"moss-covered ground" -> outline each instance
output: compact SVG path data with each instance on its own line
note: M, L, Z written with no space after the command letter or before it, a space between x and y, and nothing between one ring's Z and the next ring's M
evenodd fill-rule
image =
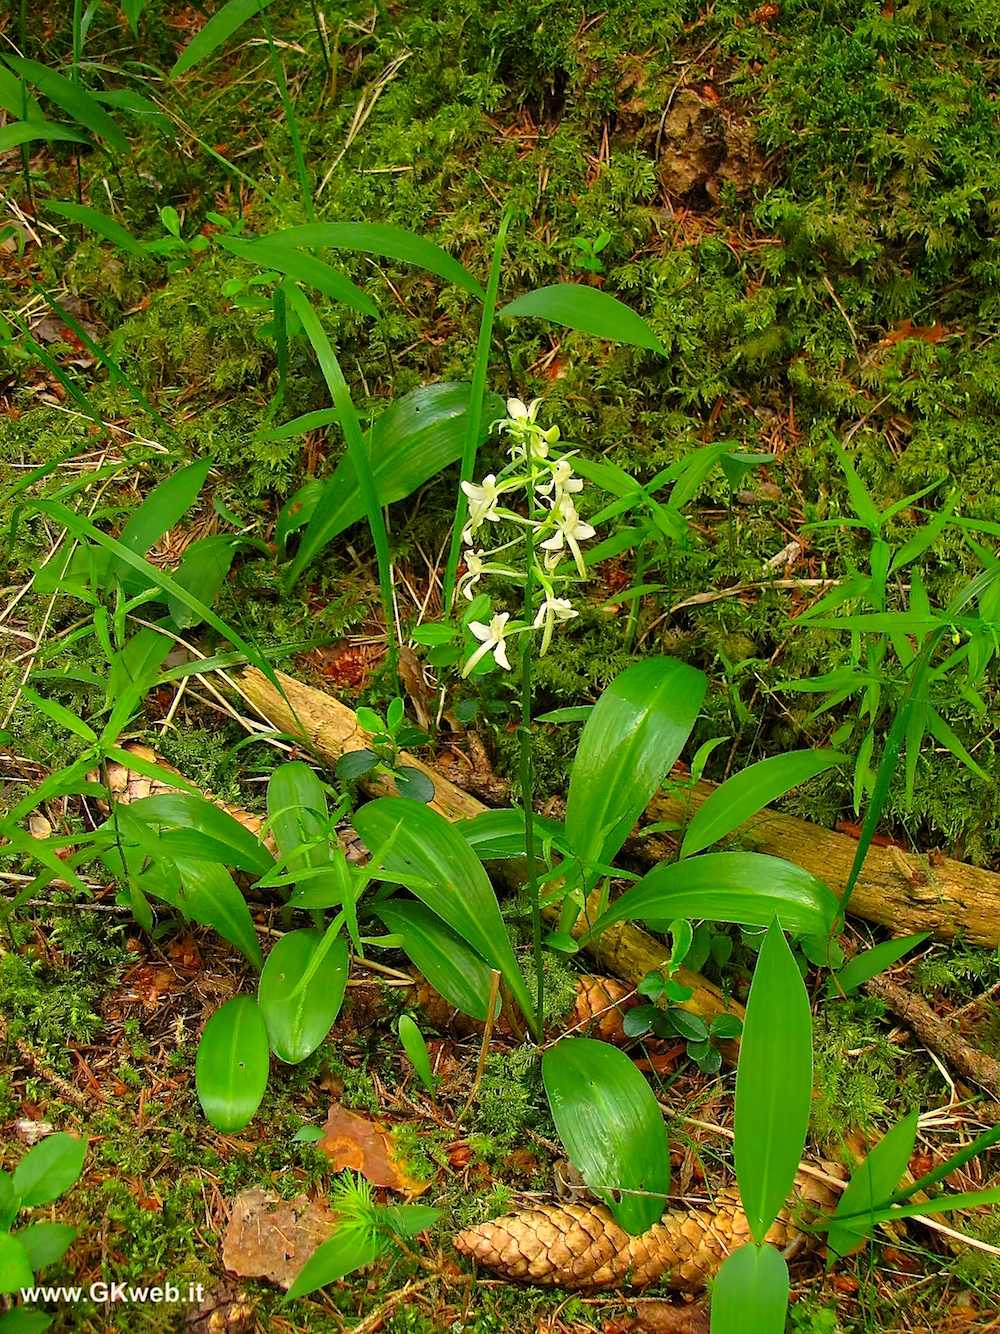
M392 222L430 235L484 280L501 211L513 210L500 297L561 280L593 282L640 311L665 348L665 358L529 319L500 323L489 379L497 393L545 398L545 417L582 451L645 480L699 445L721 441L772 457L731 488L717 471L690 498L688 540L654 545L638 572L627 554L598 567L583 612L538 664L538 710L589 703L635 653L670 653L704 669L712 683L690 747L720 736L705 775L718 780L755 759L832 740L855 756L868 728L855 695L814 717L816 699L781 684L838 670L853 651L849 634L797 623L824 581L866 571L870 541L850 519L850 495L831 440L840 439L879 508L940 483L889 521L882 536L899 551L947 506L979 529L952 523L889 581L889 609L906 608L917 572L932 605L943 606L989 557L1000 531L1000 117L1000 8L994 0L733 2L532 0L350 4L282 0L268 9L320 220ZM663 1310L613 1297L592 1301L467 1277L447 1247L453 1228L504 1210L519 1191L550 1192L554 1133L534 1059L501 1039L466 1122L454 1124L475 1068L477 1042L440 1039L451 1090L436 1110L414 1084L389 1022L400 993L361 972L381 1007L353 1006L317 1056L273 1080L261 1113L244 1133L225 1137L207 1127L194 1095L194 1049L206 1014L252 978L211 933L167 927L149 938L127 916L50 888L6 921L0 949L2 1167L24 1152L19 1122L43 1121L90 1137L85 1177L55 1210L80 1236L45 1281L199 1282L223 1304L244 1292L262 1330L339 1329L377 1312L364 1330L668 1330ZM264 26L249 24L212 60L174 81L164 73L204 21L202 6L149 0L133 32L117 3L89 5L81 77L90 90L140 93L161 115L114 111L127 132L128 154L55 143L1 151L0 495L34 468L53 465L31 494L87 483L67 497L111 533L177 463L212 458L210 486L179 534L240 528L262 544L243 549L215 604L218 615L261 649L314 638L321 646L273 659L290 673L376 707L390 699L372 546L362 524L343 533L289 592L274 555L275 517L302 482L330 473L344 446L336 427L274 440L263 429L330 403L306 339L292 338L282 405L270 310L250 303L252 267L213 244L137 255L45 208L47 200L83 200L147 242L164 239L163 209L186 242L217 234L216 214L257 234L308 221ZM285 1196L326 1190L328 1165L296 1131L322 1122L334 1096L393 1120L445 1215L420 1252L287 1307L271 1286L225 1278L218 1243L235 1193L258 1184ZM794 1266L791 1328L805 1332L992 1329L1000 1294L1000 1215L985 1211L950 1221L994 1249L974 1249L912 1226L826 1274L814 1258ZM817 1008L813 1143L836 1159L911 1109L950 1108L920 1133L921 1170L972 1135L982 1109L955 1108L969 1093L888 1022L877 1001L855 999ZM0 642L3 801L8 805L79 752L79 741L20 695L31 651L39 690L86 718L93 701L81 681L56 677L86 606L25 588L59 536L51 520L6 501ZM335 263L379 302L377 321L316 296L363 420L421 383L471 378L480 310L472 296L415 270L342 251ZM976 775L939 737L924 743L909 798L898 773L882 821L900 841L1000 870L1000 785ZM198 687L155 692L134 731L199 786L257 811L276 759ZM435 577L454 504L456 468L388 511L402 623L441 609ZM947 1013L1000 983L995 951L928 944L905 980ZM1000 694L958 671L935 685L935 706L980 769L995 776ZM43 3L0 11L0 47L70 72L74 5ZM493 675L470 698L492 779L517 786L513 691ZM732 1076L703 1077L685 1062L665 1074L664 1102L709 1123L731 1124ZM58 1330L182 1329L187 1311L81 1306L54 1312ZM786 809L825 824L857 820L850 766L826 773L786 800ZM688 1184L726 1173L725 1141L679 1122L670 1129L675 1167ZM538 728L538 800L564 795L575 727ZM963 1029L983 1049L1000 1055L1000 1017L989 999ZM891 650L873 732L877 748L903 692ZM55 833L83 830L93 811L57 797L45 810ZM720 981L744 995L754 956L740 941ZM92 638L68 650L77 673L101 664ZM792 541L794 549L781 587L761 570ZM7 856L0 893L15 894L27 864ZM994 1170L986 1159L950 1184L984 1186ZM634 581L658 586L632 607L613 598ZM46 303L46 292L84 329L100 356ZM501 460L495 437L481 449L477 475ZM204 626L190 633L211 653L218 641Z

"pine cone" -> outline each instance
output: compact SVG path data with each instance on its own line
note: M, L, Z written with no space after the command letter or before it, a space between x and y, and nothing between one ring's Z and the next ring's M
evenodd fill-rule
M671 1210L647 1232L633 1237L618 1226L608 1209L600 1205L570 1204L538 1206L463 1230L453 1239L456 1250L508 1279L529 1281L539 1285L589 1290L619 1286L644 1287L661 1278L676 1289L699 1290L715 1274L728 1254L751 1239L749 1226L734 1189L719 1194L716 1209ZM804 1204L833 1206L832 1191L811 1177L799 1175L794 1213ZM767 1239L781 1249L804 1234L786 1213L770 1229Z

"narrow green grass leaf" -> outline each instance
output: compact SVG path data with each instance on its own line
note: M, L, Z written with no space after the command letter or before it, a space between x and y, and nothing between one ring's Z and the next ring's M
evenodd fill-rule
M849 995L870 979L890 967L907 953L930 937L932 933L928 931L886 941L860 952L850 959L838 973L830 979L827 994L832 998Z
M484 403L503 253L510 222L510 213L503 213L496 237L477 340L477 348L471 388L466 432L461 456L460 483L471 480L477 452L481 439ZM461 546L461 534L468 508L467 499L460 484L456 494L456 506L449 552L443 583L442 602L445 613L450 615Z
M45 202L44 207L58 216L81 225L110 241L120 249L132 254L148 257L145 247L123 226L114 218L94 208L71 201L56 201L50 200Z
M208 58L262 8L271 3L271 0L228 0L205 24L186 46L170 71L170 78L177 78Z
M58 124L48 121L21 121L8 124L0 128L0 152L5 152L11 149L36 140L87 143L85 137Z
M296 247L341 249L375 255L421 268L468 291L480 300L484 300L484 290L471 273L441 247L421 236L402 228L387 224L363 222L355 222L305 224L270 234L266 239Z
M658 1222L665 1208L670 1182L669 1152L664 1118L648 1082L625 1053L606 1043L587 1038L565 1037L543 1053L542 1077L554 1122L569 1158L590 1188L608 1205L620 1227L636 1236Z
M38 61L7 54L4 58L9 66L27 82L36 87L46 97L74 119L77 123L98 137L102 138L118 152L127 154L129 147L128 141L112 117L79 83L68 79Z
M747 1004L737 1070L734 1128L734 1159L742 1203L754 1240L762 1242L792 1188L805 1143L812 1097L812 1041L810 1003L804 981L779 924L772 921L760 951Z
M31 509L46 514L77 537L90 540L148 579L149 583L172 595L181 603L198 613L201 619L235 645L283 696L283 689L273 668L263 655L248 643L209 608L183 588L170 576L98 528L85 517L56 502L38 500L31 503Z
M322 260L289 246L280 245L270 238L250 241L219 234L216 238L217 243L234 255L263 269L273 269L320 292L338 302L373 318L378 316L378 308L374 301L357 285Z
M770 757L749 766L721 784L696 811L685 833L680 850L681 858L690 856L719 841L740 827L745 821L788 791L831 767L844 763L848 757L838 751L818 749L788 752Z
M346 380L330 342L311 304L295 284L290 284L287 293L288 299L314 349L335 406L339 412L349 455L354 468L376 552L383 612L387 634L391 644L394 624L391 576L391 559L384 517L368 451Z
M629 307L601 289L573 283L559 283L530 292L514 300L500 310L499 318L540 318L608 341L645 348L666 357L666 351L647 323Z

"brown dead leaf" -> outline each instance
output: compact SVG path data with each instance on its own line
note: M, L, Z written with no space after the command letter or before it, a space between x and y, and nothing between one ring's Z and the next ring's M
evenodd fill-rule
M339 1104L333 1104L324 1127L324 1138L316 1145L330 1160L335 1172L349 1169L360 1173L370 1184L415 1196L424 1192L431 1183L419 1181L409 1176L400 1160L390 1131L380 1124L345 1108Z
M930 326L922 326L916 325L908 318L899 322L881 341L883 346L892 346L910 338L931 343L937 343L947 336L947 330L939 321Z
M301 1196L287 1201L260 1188L242 1191L236 1198L222 1244L222 1258L225 1269L238 1277L264 1279L286 1290L313 1251L330 1236L337 1221L326 1207Z

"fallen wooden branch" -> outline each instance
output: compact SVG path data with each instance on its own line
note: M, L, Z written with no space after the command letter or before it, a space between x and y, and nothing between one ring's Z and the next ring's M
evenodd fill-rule
M898 934L928 929L941 939L961 938L995 947L1000 943L1000 875L944 856L920 857L893 846L872 846L851 900L850 912L891 929ZM296 714L305 728L304 739L313 751L333 765L346 751L365 747L369 736L359 727L353 711L332 696L278 673L289 702L256 669L246 669L240 676L240 685L256 708L284 732L302 734ZM748 820L737 833L742 847L785 858L812 872L837 894L846 886L858 844L852 837L767 808ZM450 819L468 818L486 807L418 758L406 755L404 762L420 769L435 783L434 807ZM712 783L700 782L683 792L664 792L655 797L646 811L650 821L683 822L717 789ZM373 784L373 791L390 792L392 784L387 780Z
M996 1098L1000 1098L1000 1062L972 1047L946 1018L939 1017L924 1000L888 977L878 976L865 983L866 993L882 1000L890 1011L907 1025L918 1039L952 1069L989 1092Z

